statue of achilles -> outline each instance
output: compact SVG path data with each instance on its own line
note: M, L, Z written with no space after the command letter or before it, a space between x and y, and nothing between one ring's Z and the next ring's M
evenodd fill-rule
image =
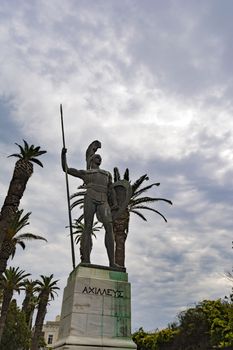
M87 170L80 170L72 168L68 168L66 160L66 148L63 148L61 157L63 172L67 169L67 173L83 180L87 190L84 199L84 230L81 243L83 252L82 263L90 263L91 242L91 238L94 216L96 214L99 221L102 221L105 231L105 244L108 256L110 267L118 267L114 260L114 240L111 209L113 210L117 208L115 192L112 183L112 177L110 172L100 169L101 162L102 160L100 155L95 153L97 149L101 147L101 143L95 139L89 146L86 153ZM114 206L110 207L108 200L110 194Z

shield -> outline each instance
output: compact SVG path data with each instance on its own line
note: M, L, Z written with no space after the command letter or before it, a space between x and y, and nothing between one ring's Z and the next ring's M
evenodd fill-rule
M113 183L113 188L115 191L116 195L116 199L118 206L116 209L114 208L111 209L112 215L112 219L113 221L116 220L127 207L129 203L130 199L132 195L132 188L129 181L125 180L117 180L119 181Z

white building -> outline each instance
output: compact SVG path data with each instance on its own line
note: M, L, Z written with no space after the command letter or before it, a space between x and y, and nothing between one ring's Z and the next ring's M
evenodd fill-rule
M47 346L46 349L47 349L53 346L56 342L58 337L58 333L60 320L60 316L56 316L56 317L55 321L47 321L46 324L43 325L43 329L42 330L44 334L44 338Z

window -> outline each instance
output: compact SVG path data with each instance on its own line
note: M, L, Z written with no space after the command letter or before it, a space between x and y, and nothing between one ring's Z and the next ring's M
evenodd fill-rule
M48 337L48 342L46 343L51 344L53 343L53 335L49 334Z

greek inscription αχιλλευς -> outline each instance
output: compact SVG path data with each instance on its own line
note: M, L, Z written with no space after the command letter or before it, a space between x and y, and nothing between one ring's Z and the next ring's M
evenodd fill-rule
M116 290L108 288L109 289L103 289L95 287L85 286L82 292L82 294L92 294L96 295L109 296L117 298L122 298L124 297L123 292L122 290Z

